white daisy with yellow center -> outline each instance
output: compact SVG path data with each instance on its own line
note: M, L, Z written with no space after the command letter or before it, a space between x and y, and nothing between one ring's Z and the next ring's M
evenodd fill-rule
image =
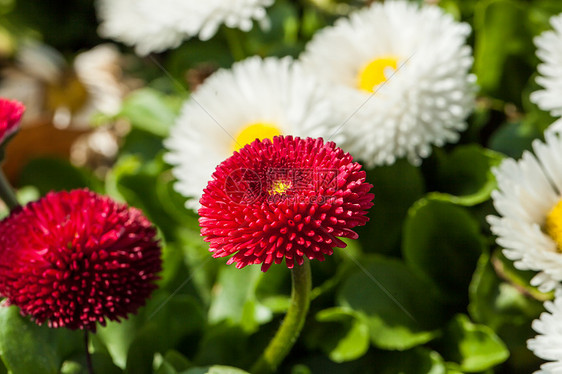
M333 132L336 124L333 120L332 109L329 101L325 99L326 88L312 77L304 72L301 67L289 58L278 59L253 57L234 64L230 70L223 69L216 72L201 85L197 89L185 103L180 115L165 142L168 152L164 159L173 166L173 173L177 179L175 189L189 199L186 204L187 208L198 209L200 197L216 166L245 145L257 139L272 138L277 135L286 135L318 137L328 138ZM272 193L282 193L288 186L282 183L272 187Z
M348 141L341 146L356 157L365 161L368 165L393 164L397 158L406 157L416 165L431 153L431 144L439 146L458 139L460 131L466 128L465 119L474 107L475 79L469 73L473 60L470 47L465 42L471 31L469 25L457 22L435 5L422 7L405 1L386 1L359 11L337 21L333 27L328 27L318 32L308 45L301 58L306 69L331 86L332 99L338 110L338 118Z
M562 116L562 13L549 19L554 30L546 31L533 40L538 49L536 53L541 61L537 68L539 75L535 80L544 89L533 92L530 97L532 102L536 103L543 110L548 111L554 116Z
M518 269L538 271L537 275L531 280L531 284L546 292L560 286L562 277L562 135L552 132L545 134L545 142L537 140L533 142L534 154L526 151L520 160L507 159L497 168L493 170L499 187L492 194L493 202L499 216L488 216L487 219L491 226L491 230L497 237L496 242L501 246L506 257L514 261Z
M546 311L541 314L539 319L533 321L532 325L533 329L539 334L536 337L527 341L527 346L536 356L545 360L550 361L541 365L541 370L535 372L535 374L552 374L562 372L562 290L558 289L556 293L554 301L546 301L544 304Z
M177 47L185 40L197 35L202 40L208 40L214 35L221 24L246 31L251 30L254 20L265 22L266 18L266 12L265 8L273 4L274 0L207 0L203 1L195 0L97 0L97 13L100 20L99 33L102 37L118 40L130 46L135 46L136 53L140 55L146 55L152 52L158 52Z

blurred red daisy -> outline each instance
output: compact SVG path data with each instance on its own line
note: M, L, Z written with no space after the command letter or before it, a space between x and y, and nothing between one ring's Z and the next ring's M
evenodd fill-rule
M0 98L0 145L5 141L5 139L18 130L21 118L23 114L25 109L24 105L17 101L12 101L4 98Z
M326 143L321 139L276 136L272 139L256 140L238 151L218 166L200 201L202 206L199 210L201 231L204 240L210 243L210 250L215 258L233 255L227 262L241 268L251 264L262 264L261 269L266 272L273 263L279 264L284 260L290 269L296 263L301 265L305 258L323 261L325 255L332 255L334 246L342 248L347 245L337 237L356 239L358 235L351 229L367 223L366 213L373 204L374 195L369 192L373 186L365 182L366 174L350 155L331 142Z
M37 201L16 209L0 223L0 295L6 297L8 304L19 306L22 314L31 316L39 325L47 321L50 327L62 327L95 331L97 322L105 326L106 319L117 320L137 311L156 287L157 273L161 270L160 247L155 237L157 231L138 209L128 207L84 189L51 193Z

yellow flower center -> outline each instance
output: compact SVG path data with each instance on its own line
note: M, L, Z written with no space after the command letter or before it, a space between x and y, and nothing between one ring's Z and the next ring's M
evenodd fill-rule
M362 69L358 75L358 87L363 90L369 92L373 92L378 85L386 81L389 74L389 70L395 71L398 66L398 58L391 56L387 56L385 57L377 58L369 63Z
M232 146L233 151L237 151L241 148L257 139L263 140L267 138L271 140L274 136L281 135L280 129L274 125L270 123L258 122L249 125L243 128L236 136Z
M544 228L547 234L556 242L558 250L562 252L562 200L560 200L548 214L546 218L546 222Z
M275 181L272 185L271 189L268 191L270 195L280 195L284 194L291 188L292 184L288 182L281 180Z
M54 84L48 84L46 88L46 106L53 111L60 107L66 107L73 113L78 112L85 105L89 98L89 94L86 88L76 75L68 73L64 75L62 79Z

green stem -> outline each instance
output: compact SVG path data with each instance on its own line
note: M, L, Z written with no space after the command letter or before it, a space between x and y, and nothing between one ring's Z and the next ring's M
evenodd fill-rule
M284 319L279 329L274 337L269 344L260 358L252 368L251 373L255 374L259 374L275 372L278 366L287 355L296 341L304 325L310 302L311 282L310 262L306 258L302 266L295 265L292 271L292 282L291 303Z
M242 45L240 36L242 35L234 29L229 28L225 26L223 28L229 49L235 61L239 61L246 58L246 54Z
M88 374L94 374L91 355L89 349L89 337L88 330L84 330L84 342L85 348L86 362Z
M11 210L19 206L17 199L13 190L6 178L3 171L0 166L0 197L8 207Z

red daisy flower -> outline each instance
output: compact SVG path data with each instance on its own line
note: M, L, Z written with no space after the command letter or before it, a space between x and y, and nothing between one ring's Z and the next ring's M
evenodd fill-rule
M367 222L366 212L373 204L374 195L368 192L373 186L365 182L366 174L350 155L331 142L326 143L321 139L304 139L287 136L277 136L272 139L256 140L243 148L218 166L200 201L203 206L199 209L201 233L210 244L210 250L215 258L233 255L227 262L241 268L251 264L262 264L261 271L266 271L274 263L278 264L284 260L290 269L297 263L301 265L305 257L322 261L325 255L332 255L334 246L342 248L347 245L337 237L354 238L358 236L352 229Z
M4 142L7 137L15 132L19 128L19 124L25 108L22 103L15 101L11 101L0 97L0 144Z
M156 230L138 209L130 208L87 190L73 190L53 193L14 211L0 223L0 294L6 297L8 303L20 307L22 315L30 315L39 325L47 321L50 327L63 327L96 331L96 322L105 325L105 319L118 320L137 310L156 287L157 273L161 270L160 247L155 237Z

